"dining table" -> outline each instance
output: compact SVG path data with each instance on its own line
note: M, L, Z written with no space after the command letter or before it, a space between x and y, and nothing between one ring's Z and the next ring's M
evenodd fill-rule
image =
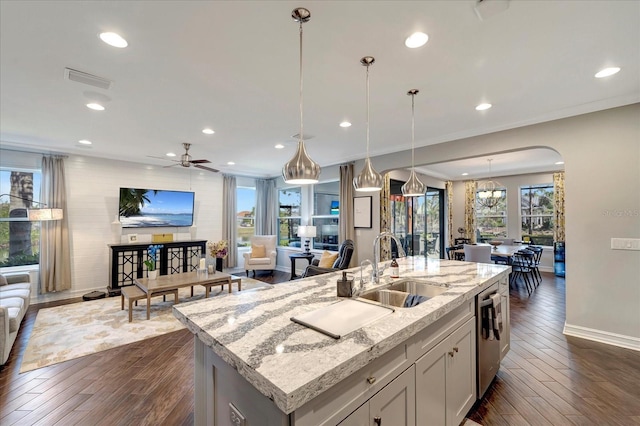
M528 245L523 244L509 245L503 245L494 246L491 251L491 257L505 257L509 264L515 252L528 248ZM453 251L456 256L464 257L464 248L460 248ZM475 245L485 245L489 246L490 244L483 243L479 243Z

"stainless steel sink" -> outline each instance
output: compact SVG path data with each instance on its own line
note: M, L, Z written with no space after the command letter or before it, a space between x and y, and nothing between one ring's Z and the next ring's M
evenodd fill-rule
M384 305L388 305L398 307L408 307L404 304L409 296L421 296L420 303L437 296L447 291L448 287L428 283L415 280L402 280L362 294L358 297L368 300L380 303Z

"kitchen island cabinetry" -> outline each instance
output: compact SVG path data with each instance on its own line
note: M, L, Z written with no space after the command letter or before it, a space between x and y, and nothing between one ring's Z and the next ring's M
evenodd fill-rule
M417 425L437 425L456 426L460 424L476 399L475 317L473 317L419 359L416 363L416 377Z
M500 339L500 360L502 361L510 349L510 314L509 291L509 281L506 277L500 280L499 287L499 291L501 295L501 310L503 330Z
M399 259L401 280L421 280L431 285L444 286L446 290L414 307L401 308L336 339L290 321L295 317L342 302L336 295L336 281L342 272L319 275L296 281L174 306L174 315L195 335L195 425L217 425L234 424L231 419L246 419L246 425L317 426L362 424L375 425L378 418L382 424L419 425L432 423L422 419L424 405L434 404L430 411L438 411L437 418L452 424L458 416L464 416L475 400L476 375L475 350L475 302L477 294L508 276L510 267L414 257ZM438 392L445 396L445 403L429 402L430 392L424 393L424 374L444 377L445 389ZM428 358L442 352L455 361L428 368ZM365 292L394 283L398 280L383 274L380 284L367 283ZM339 322L342 314L334 308ZM395 418L391 424L383 419Z

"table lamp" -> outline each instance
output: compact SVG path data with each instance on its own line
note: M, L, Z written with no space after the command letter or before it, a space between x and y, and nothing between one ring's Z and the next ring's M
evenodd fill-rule
M316 236L316 226L302 226L302 225L298 227L298 236L302 238L307 238L304 245L306 253L310 253L309 243L311 238L315 238Z

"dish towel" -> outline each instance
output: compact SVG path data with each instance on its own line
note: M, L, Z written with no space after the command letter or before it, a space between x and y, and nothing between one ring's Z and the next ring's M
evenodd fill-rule
M497 340L500 340L500 335L503 331L501 301L501 294L497 293L490 296L492 301L491 307L493 319L494 319L493 324L493 331L495 336Z
M416 306L421 303L428 300L429 298L424 296L413 294L409 294L406 299L404 305L404 307L412 307Z

